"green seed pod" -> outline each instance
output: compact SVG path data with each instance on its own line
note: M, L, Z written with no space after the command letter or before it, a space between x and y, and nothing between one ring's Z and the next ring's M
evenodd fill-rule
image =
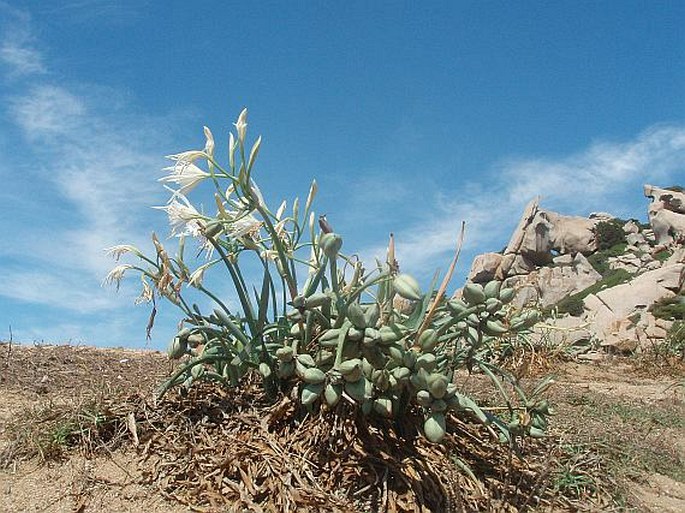
M376 346L376 339L367 337L365 336L362 341L362 345L366 348L372 348Z
M324 389L324 385L320 383L318 384L307 384L302 387L301 394L301 403L306 406L313 404L320 396Z
M448 307L454 314L458 315L460 314L469 308L469 306L465 304L462 300L456 299L452 299L447 302Z
M545 399L544 399L537 401L533 407L533 410L543 415L549 415L553 414L553 413L549 406L549 401Z
M478 305L485 302L486 297L483 288L480 284L469 283L464 286L462 294L465 302L469 305L473 306Z
M174 337L170 343L167 351L169 358L174 359L178 359L182 357L186 353L187 349L187 344L186 340L178 337Z
M338 329L329 329L321 334L318 339L320 344L324 347L337 347L338 341L340 330Z
M503 304L502 303L499 299L495 298L488 298L485 303L486 309L489 313L494 313L498 311L502 308Z
M335 357L335 353L331 351L324 350L320 350L316 355L314 359L317 367L321 367L331 365L333 362Z
M352 359L341 362L338 369L342 375L348 374L358 368L361 369L362 363L361 359Z
M350 359L352 360L347 360L341 363L338 369L346 381L354 382L359 380L362 376L362 361L358 359Z
M466 323L470 326L475 327L479 326L480 322L480 317L475 313L471 313L466 319Z
M343 243L342 238L338 234L334 233L327 233L320 236L319 246L325 254L329 259L336 258L341 248Z
M201 345L205 343L205 337L201 334L203 333L193 333L187 337L187 342L188 346L192 348L196 348Z
M358 329L363 331L366 326L366 320L363 311L361 307L358 303L353 303L348 305L347 312L347 316L354 326Z
M544 430L538 428L533 426L531 426L528 431L528 433L531 437L536 438L541 438L545 437L545 433Z
M374 375L373 380L374 385L382 392L385 392L390 386L389 377L390 379L390 374L387 370L383 369L384 370L375 371L378 373Z
M200 378L204 374L205 370L204 366L202 364L198 364L198 365L193 366L191 370L191 374L192 378L196 380Z
M374 343L380 341L380 335L379 331L374 328L366 328L364 331L364 338L367 339L372 340Z
M375 412L382 416L386 418L392 417L393 407L392 400L388 398L381 397L373 400L373 408Z
M483 287L483 291L487 299L488 298L498 298L501 286L501 282L494 280L489 282Z
M302 334L300 323L296 323L291 326L290 333L291 337L299 338L303 335Z
M427 389L427 379L429 375L424 369L418 369L418 371L411 375L410 380L411 384L417 389Z
M328 406L332 408L338 403L342 395L342 385L336 385L328 384L325 388L324 397Z
M423 332L419 338L419 344L423 352L429 352L434 349L438 342L438 334L436 330L430 328L423 331Z
M307 368L316 366L315 362L312 356L308 354L304 353L305 354L299 354L297 357L297 362Z
M419 390L416 395L416 400L419 405L423 407L428 407L432 404L433 399L430 394L427 390Z
M447 389L448 381L446 377L442 374L438 373L433 373L428 376L427 381L428 388L432 396L437 399L441 399L445 396Z
M315 368L307 368L304 372L302 378L306 383L313 384L317 384L325 382L325 376L324 372L319 369L314 367Z
M292 299L291 304L294 308L299 310L300 309L305 307L305 297L301 295L297 295Z
M264 363L266 362L261 362L258 367L258 370L261 375L265 378L269 378L270 377L272 373L271 369L268 364Z
M509 331L507 327L503 325L500 321L496 320L487 320L483 327L484 333L491 336L498 336L508 332Z
M385 350L388 355L393 362L397 365L403 365L404 359L404 351L397 346L393 345L386 348Z
M463 331L467 329L468 328L468 324L464 321L458 321L455 326L458 330Z
M410 350L405 351L403 360L404 366L410 368L414 368L417 358L417 352L413 350L410 349Z
M433 413L427 417L424 424L424 432L427 439L434 443L439 443L444 437L446 433L446 425L444 413Z
M370 388L372 392L372 384L364 377L352 382L347 382L345 385L345 390L347 394L355 400L359 402L363 401L367 395L367 388Z
M295 309L291 309L293 310L289 310L286 314L287 319L288 319L293 323L298 323L302 321L304 321L304 317L300 311Z
M374 370L375 370L373 365L365 358L363 358L362 361L362 366L361 366L363 374L367 377L371 377L373 374Z
M411 375L411 369L401 366L393 368L391 372L393 377L399 382L404 382L408 380Z
M436 356L431 353L425 353L418 357L416 361L415 368L418 369L423 369L427 371L427 372L431 372L435 369L436 365Z
M331 298L328 294L324 293L315 293L308 297L304 301L304 308L311 309L330 304Z
M515 295L515 289L511 288L505 288L500 290L499 297L500 301L504 304L508 304L509 303L514 299Z
M401 339L404 335L402 331L397 326L394 325L390 326L383 326L379 329L380 343L383 345L389 345Z
M348 331L347 336L347 340L355 342L361 341L363 339L364 335L364 329L350 328Z
M367 327L374 328L378 322L380 315L380 306L376 303L367 306L364 314L365 320L365 324Z
M445 412L447 408L447 404L444 400L440 399L436 399L438 400L433 401L430 406L432 412Z
M292 361L293 357L293 351L292 347L288 346L283 346L277 350L275 354L278 359L284 362Z
M282 379L286 379L292 376L295 372L295 361L281 361L278 366L277 373L278 377Z
M407 274L400 274L393 280L393 288L398 295L406 299L419 301L422 297L418 282L411 276Z

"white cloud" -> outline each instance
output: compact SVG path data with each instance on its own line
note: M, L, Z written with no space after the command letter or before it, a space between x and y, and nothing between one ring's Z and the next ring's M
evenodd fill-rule
M122 95L104 95L100 86L57 83L55 77L33 75L16 78L12 85L17 92L2 99L13 125L4 129L24 134L20 150L0 162L0 173L7 189L22 195L13 199L11 214L20 223L36 222L19 231L10 229L16 222L2 221L3 241L0 256L6 259L0 296L27 303L32 303L79 313L92 313L123 306L133 297L130 293L117 295L100 287L100 282L114 264L104 253L104 248L122 242L148 246L150 221L156 217L149 206L165 201L163 192L151 179L162 164L164 133L147 118L132 113L131 107L123 104ZM33 48L28 15L12 10L12 16L23 35L13 41L12 55L33 55L33 62L43 62L42 56ZM25 76L32 69L27 60L23 68ZM7 52L0 56L8 64ZM108 100L114 96L116 105Z
M0 15L5 15L5 22L2 27L4 35L0 41L0 60L8 69L10 77L19 77L29 75L43 74L47 72L42 54L35 46L35 40L30 29L30 16L25 12L13 8L4 2L0 2Z

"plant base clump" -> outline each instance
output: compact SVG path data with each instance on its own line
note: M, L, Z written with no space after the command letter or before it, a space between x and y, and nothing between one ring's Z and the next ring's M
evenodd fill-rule
M266 402L255 379L250 384L244 384L240 393L205 384L192 388L185 397L181 394L166 398L158 407L136 413L141 446L145 446L146 481L159 487L167 496L200 510L249 511L430 512L484 511L496 506L517 509L525 505L544 504L554 499L547 496L543 461L531 465L508 453L480 426L447 415L447 435L442 445L431 444L418 432L423 418L418 410L397 421L372 422L349 403L340 403L334 412L308 414L287 396L274 403ZM545 450L543 442L536 442L526 450L539 456ZM466 466L473 468L477 476L464 472Z

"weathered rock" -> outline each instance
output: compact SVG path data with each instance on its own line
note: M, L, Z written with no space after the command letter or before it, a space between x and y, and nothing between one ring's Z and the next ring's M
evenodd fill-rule
M563 298L580 291L597 282L601 277L582 254L579 253L571 259L570 265L562 265L551 267L543 267L526 275L512 277L505 281L506 286L514 286L518 291L515 303L519 307L530 302L537 302L543 307L551 306L557 303ZM562 263L568 259L561 259Z
M594 229L597 221L580 217L564 216L551 211L539 210L526 228L520 248L519 253L535 263L541 265L549 263L552 259L551 251L555 251L561 254L569 254L574 255L578 253L589 254L596 250L596 237Z
M565 316L554 319L550 319L543 324L536 326L534 330L529 336L531 340L534 344L546 343L555 346L566 346L577 345L583 342L589 342L592 337L592 332L590 329L590 323L577 317L569 316Z
M671 265L678 263L685 263L685 247L679 247L674 249L673 254L664 262L664 266Z
M632 324L636 324L635 315L639 318L652 304L661 299L675 296L677 291L682 288L685 277L685 264L675 264L644 273L635 278L631 281L587 296L584 301L584 305L587 312L585 317L593 322L595 332L600 339L615 347L627 344L625 327L622 323L625 319L632 318Z
M472 264L468 279L472 282L477 283L484 283L494 279L497 271L501 264L503 256L498 253L487 253L476 256Z
M612 322L606 331L603 339L600 345L606 348L610 348L615 351L622 353L629 353L634 351L638 346L639 342L638 338L639 336L636 330L636 324L630 319L626 318Z
M679 237L685 237L685 193L663 189L649 185L644 185L644 195L652 199L648 209L649 221L655 235L657 244L669 244Z
M630 220L623 226L623 229L626 234L638 234L640 231L638 224L634 222L636 221Z
M637 233L628 233L626 236L626 240L627 244L633 245L637 246L641 244L644 244L645 240L643 236L641 234Z
M685 214L685 192L677 191L661 188L647 184L644 187L644 196L651 198L655 201L662 203L665 208L676 213Z

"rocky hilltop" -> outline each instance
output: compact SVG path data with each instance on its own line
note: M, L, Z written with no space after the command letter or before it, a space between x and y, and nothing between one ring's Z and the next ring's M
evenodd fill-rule
M515 305L534 304L548 316L543 323L546 337L552 336L560 343L578 344L583 342L617 352L632 352L661 344L676 328L681 329L685 316L685 194L682 187L661 188L645 184L644 193L649 200L647 225L635 220L623 220L606 213L593 213L588 218L568 216L542 209L537 197L528 204L506 248L498 253L486 253L475 257L467 281L483 284L496 278L516 290ZM536 336L543 336L539 328Z

